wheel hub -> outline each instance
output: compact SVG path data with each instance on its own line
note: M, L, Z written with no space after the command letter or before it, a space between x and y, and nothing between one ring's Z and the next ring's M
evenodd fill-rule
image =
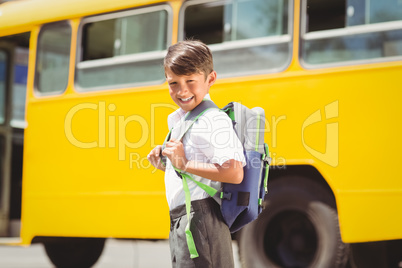
M312 223L304 212L293 210L288 210L279 213L273 217L269 224L268 224L264 238L264 247L266 255L278 265L282 267L286 267L299 268L308 267L314 258L317 250L318 243L316 231Z

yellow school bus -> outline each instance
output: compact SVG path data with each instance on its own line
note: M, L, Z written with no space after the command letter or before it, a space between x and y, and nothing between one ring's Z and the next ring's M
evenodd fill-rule
M250 107L260 106L266 110L265 139L270 146L272 162L265 208L258 220L248 225L235 235L244 267L396 267L401 260L402 236L402 181L399 174L402 129L401 125L402 109L402 2L397 0L376 1L372 0L228 0L222 1L92 0L22 0L0 3L0 234L2 243L25 245L37 242L44 243L47 254L57 267L89 267L96 262L103 249L105 238L167 239L170 224L165 193L163 172L154 170L145 158L152 148L163 141L167 131L167 115L177 108L169 96L162 66L162 60L169 45L188 38L200 39L209 45L214 55L214 65L219 78L209 94L220 108L234 100Z

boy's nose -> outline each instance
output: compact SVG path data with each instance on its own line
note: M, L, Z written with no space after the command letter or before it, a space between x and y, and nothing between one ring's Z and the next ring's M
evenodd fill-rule
M183 94L183 93L187 93L188 89L186 85L181 85L179 88L178 93Z

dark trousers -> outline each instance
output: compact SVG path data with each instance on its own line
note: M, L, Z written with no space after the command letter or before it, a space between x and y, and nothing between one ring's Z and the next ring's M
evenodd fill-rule
M173 268L190 268L194 267L201 268L233 268L234 266L232 246L232 242L230 232L222 217L219 204L211 198L197 200L192 202L191 213L191 224L190 229L193 235L195 244L199 257L191 259L187 245L185 230L187 223L187 219L185 205L180 206L170 211L171 225L169 237L172 264Z

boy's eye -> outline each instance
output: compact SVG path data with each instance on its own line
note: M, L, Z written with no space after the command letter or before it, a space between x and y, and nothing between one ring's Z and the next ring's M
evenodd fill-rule
M176 82L170 82L169 85L176 85L178 83Z

